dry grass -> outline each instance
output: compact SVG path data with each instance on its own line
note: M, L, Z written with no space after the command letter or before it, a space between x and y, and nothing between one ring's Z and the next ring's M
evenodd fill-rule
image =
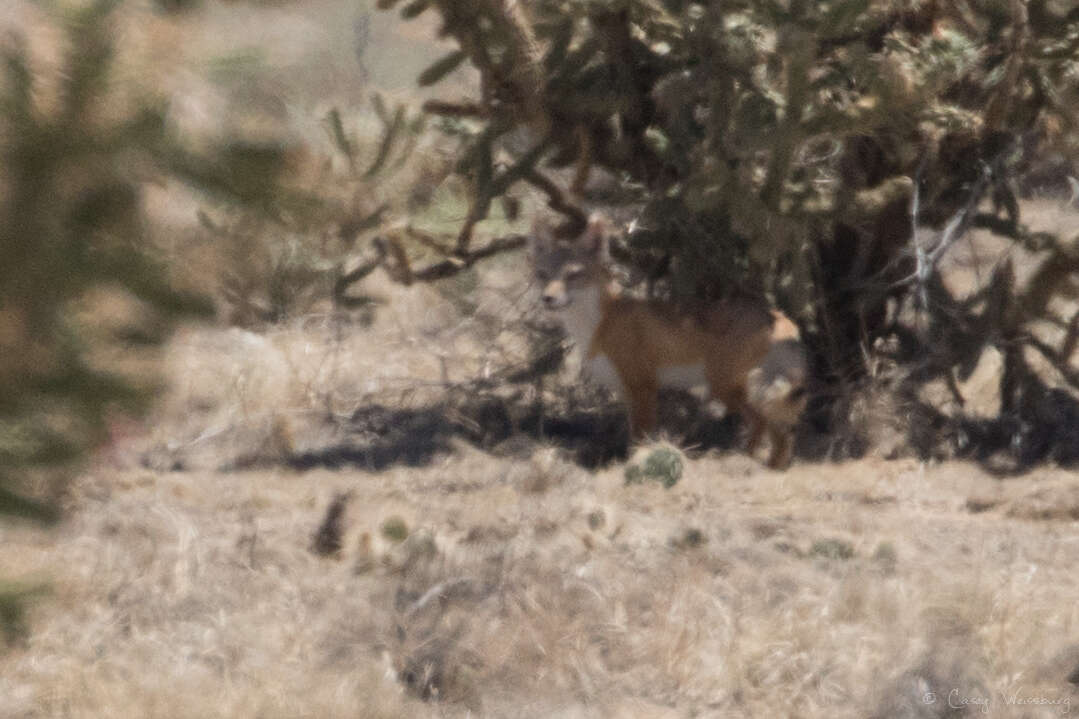
M177 335L166 363L175 388L161 403L146 435L131 444L156 468L210 468L278 461L286 456L325 449L349 434L355 410L372 405L419 411L445 400L446 394L508 366L525 366L530 348L519 324L532 310L532 297L513 271L486 272L482 283L474 279L464 303L460 291L423 285L401 287L378 273L365 283L364 290L377 300L372 321L357 324L354 316L332 312L307 315L258 334L247 330L193 327Z
M961 463L928 468L911 461L799 467L775 474L738 455L692 461L673 490L650 483L625 487L619 465L593 475L538 447L528 461L503 460L463 447L420 468L361 471L158 472L98 466L78 483L69 523L56 535L4 528L6 577L33 569L53 578L54 597L34 611L32 638L1 659L2 716L465 716L774 716L794 707L801 717L942 716L949 691L991 698L995 716L1058 716L1066 707L1010 709L1001 693L1066 701L1077 699L1066 682L1077 631L1075 517L1043 512L1049 490L1075 499L1079 481L1055 469L1002 484ZM319 559L308 550L326 504L340 490L353 491L340 559ZM389 517L402 521L409 536L400 543L381 529ZM921 702L930 690L942 701L933 708Z
M52 534L3 525L0 577L49 578L54 593L32 611L32 636L0 658L0 716L297 717L373 716L678 717L686 716L949 717L948 702L989 700L992 716L1045 717L1064 715L1079 698L1066 680L1079 658L1077 502L1079 478L1052 468L1001 482L969 464L871 460L835 465L800 463L778 474L735 452L686 459L683 477L669 490L653 480L627 486L621 462L589 473L556 447L518 436L511 452L487 453L454 437L410 462L389 460L381 472L358 467L289 469L288 459L322 447L359 441L353 413L375 403L398 409L429 407L458 385L528 356L518 326L532 299L520 289L520 262L512 258L452 291L429 287L369 287L387 300L366 328L311 315L267 333L194 327L173 340L169 363L172 388L147 428L123 437L74 486L66 526ZM310 548L330 502L345 491L352 493L343 520L342 550L320 558ZM1061 702L1046 706L1018 705L1017 698Z

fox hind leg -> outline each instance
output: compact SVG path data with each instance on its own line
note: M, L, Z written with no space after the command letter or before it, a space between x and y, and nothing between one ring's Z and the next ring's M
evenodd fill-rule
M751 456L755 456L760 446L761 441L767 428L764 418L751 407L745 406L741 414L748 427L748 439L746 445L746 452Z
M745 388L739 387L730 387L718 389L713 385L711 391L711 399L721 401L725 406L728 413L738 414L747 427L747 435L746 452L751 456L756 454L767 427L765 419L760 412L747 401Z
M623 381L625 398L629 407L630 441L640 441L655 430L656 422L656 413L658 390L658 385L655 380L637 379L633 381Z

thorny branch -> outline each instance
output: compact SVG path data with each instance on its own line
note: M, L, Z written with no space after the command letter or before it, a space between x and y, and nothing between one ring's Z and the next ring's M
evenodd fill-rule
M928 308L928 284L939 261L951 246L965 235L970 226L976 209L984 195L993 176L994 170L990 164L983 162L980 175L971 188L966 203L955 212L932 247L927 249L919 241L920 193L920 186L926 163L924 155L914 179L911 201L911 213L912 225L911 244L916 263L915 271L911 275L896 282L892 287L897 287L913 283L917 285L917 293L920 307L924 310Z
M408 286L414 282L429 282L450 277L470 268L478 261L506 252L523 248L527 242L527 236L518 234L508 235L490 240L486 245L471 251L457 252L428 234L410 227L400 230L405 234L441 254L443 259L418 269L414 268L399 240L391 235L380 235L371 241L372 253L354 268L339 274L334 283L333 299L340 306L351 307L363 304L365 300L348 295L348 290L379 267L383 267L394 281Z

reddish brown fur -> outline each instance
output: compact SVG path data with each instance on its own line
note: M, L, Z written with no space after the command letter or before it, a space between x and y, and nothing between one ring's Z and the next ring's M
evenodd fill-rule
M574 313L573 292L600 285L598 320L587 347L581 347L586 361L604 357L612 364L621 382L622 396L629 406L630 433L636 441L655 430L656 407L662 369L701 366L712 398L721 401L729 411L741 414L749 426L749 452L755 451L766 429L773 442L770 466L785 466L789 461L793 425L804 404L805 367L797 326L783 314L770 308L762 301L730 298L702 312L685 313L669 303L625 297L612 288L602 261L602 225L596 220L575 247L556 247L537 236L536 260L538 277L545 282L544 299L548 306L568 314ZM747 393L751 372L755 380L753 397ZM778 347L784 347L783 354L771 354ZM580 308L579 313L588 314L590 308Z

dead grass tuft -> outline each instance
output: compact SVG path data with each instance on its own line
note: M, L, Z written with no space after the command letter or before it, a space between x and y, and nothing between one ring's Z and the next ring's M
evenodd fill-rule
M338 554L342 548L343 522L347 505L352 496L350 492L343 492L336 495L333 500L328 506L323 520L314 536L312 544L312 551L316 554L323 556Z
M1069 484L1042 484L1032 488L1008 503L1006 511L1008 516L1027 520L1052 520L1070 522L1079 521L1079 487Z

